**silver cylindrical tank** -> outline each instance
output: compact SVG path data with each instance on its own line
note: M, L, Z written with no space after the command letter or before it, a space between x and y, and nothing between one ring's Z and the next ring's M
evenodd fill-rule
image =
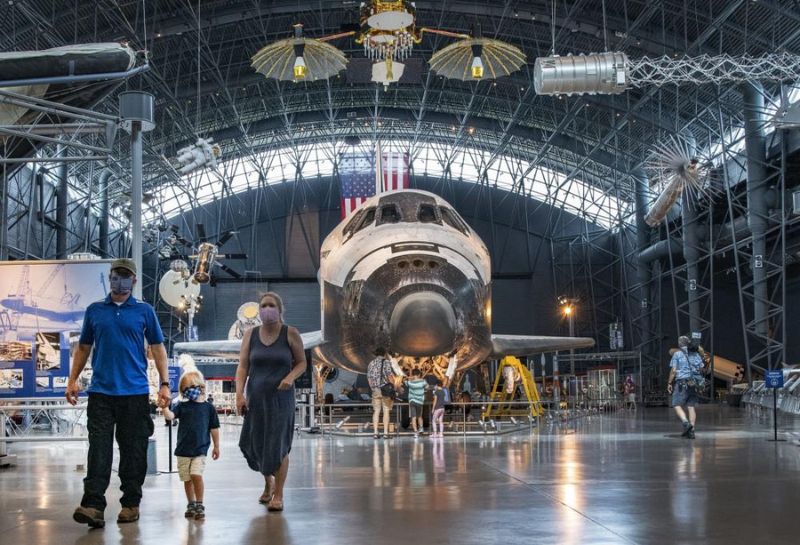
M605 94L619 94L626 90L628 86L627 74L629 62L626 54L619 52L608 52L588 55L540 57L536 59L534 70L534 84L536 93L540 95Z

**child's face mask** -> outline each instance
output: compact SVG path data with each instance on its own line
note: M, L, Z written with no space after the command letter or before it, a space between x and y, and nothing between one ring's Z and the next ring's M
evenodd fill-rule
M191 386L193 387L186 388L183 392L184 397L191 401L195 401L201 396L202 392L201 388L197 386Z

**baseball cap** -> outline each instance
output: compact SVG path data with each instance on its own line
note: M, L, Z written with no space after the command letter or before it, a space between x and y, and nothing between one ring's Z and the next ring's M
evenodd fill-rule
M134 275L138 274L137 273L136 266L135 262L131 259L127 258L121 258L113 261L111 265L111 270L118 269L123 269L127 270Z

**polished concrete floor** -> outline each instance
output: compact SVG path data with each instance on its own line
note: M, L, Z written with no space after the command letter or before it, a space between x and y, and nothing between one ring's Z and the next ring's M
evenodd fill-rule
M285 513L268 513L257 501L264 482L247 468L237 448L238 427L224 426L222 459L207 463L206 521L185 521L183 489L176 475L164 474L147 478L140 522L117 526L118 482L113 475L105 530L90 530L73 522L70 514L81 498L83 474L75 468L86 461L84 444L17 444L18 466L0 471L0 543L9 545L122 543L127 544L174 543L188 544L291 543L304 544L499 544L516 543L767 544L800 543L800 527L794 517L800 504L800 448L791 442L769 443L769 421L760 421L736 409L702 407L696 440L680 439L680 431L667 409L644 409L636 413L583 418L573 427L546 428L532 433L488 437L380 440L324 436L298 436L292 452ZM160 465L166 465L165 427L158 427ZM786 421L783 429L800 429L798 422Z

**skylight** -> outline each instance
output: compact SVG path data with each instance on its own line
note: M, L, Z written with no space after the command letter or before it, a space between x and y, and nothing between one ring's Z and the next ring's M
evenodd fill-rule
M619 223L619 217L629 215L629 205L625 202L621 211L619 201L599 188L578 179L567 180L565 175L542 166L532 168L529 162L502 155L493 158L491 153L475 148L453 147L448 144L437 144L394 140L384 144L384 151L410 150L412 174L442 177L448 168L451 179L475 183L479 182L508 191L517 190L519 175L524 174L523 184L525 193L533 199L559 207L607 229L611 229ZM161 204L161 213L168 219L196 206L259 187L260 172L265 184L277 184L334 175L334 163L339 153L351 151L368 151L373 149L372 142L363 142L355 148L327 143L304 144L294 147L275 148L247 157L239 157L221 161L215 171L206 169L184 176L180 184L167 184L156 191L154 201ZM145 221L156 220L156 211L152 209L145 213Z

